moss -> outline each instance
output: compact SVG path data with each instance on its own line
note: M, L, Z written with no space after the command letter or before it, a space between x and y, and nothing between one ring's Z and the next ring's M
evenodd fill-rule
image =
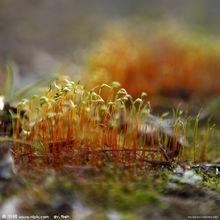
M139 169L140 171L147 166L146 161L156 162L160 167L160 162L164 162L171 163L177 160L180 162L205 160L208 132L206 129L201 131L204 138L200 138L198 116L194 123L184 114L185 121L182 120L183 115L182 111L177 110L173 112L173 128L169 127L169 122L163 120L163 114L160 119L150 114L150 104L145 100L146 94L142 93L140 98L134 99L118 83L114 82L110 85L104 84L97 86L91 90L85 89L84 85L65 79L61 79L53 82L47 92L41 96L35 96L28 100L24 100L18 104L18 114L18 118L14 125L13 133L14 143L18 142L14 146L15 157L17 162L23 155L28 163L34 163L35 154L41 155L36 162L39 165L61 167L65 164L74 164L78 166L85 166L102 167L106 165L111 165L114 170L116 167L127 168L131 170ZM191 147L185 148L188 131L192 130ZM111 93L106 100L102 95L106 88ZM25 111L28 116L23 118L19 116L20 111ZM193 123L193 129L187 125ZM22 132L19 131L22 126Z
M188 31L186 27L178 26L171 24L167 24L162 27L159 25L149 28L139 26L136 24L123 24L123 28L116 24L109 27L92 51L89 53L87 61L88 71L85 81L88 85L93 86L106 82L110 82L117 79L127 91L133 96L138 96L142 91L146 91L153 98L159 95L180 97L186 99L194 97L193 95L200 97L220 94L219 86L220 79L219 74L220 66L218 61L220 56L220 48L219 39L206 36L205 37ZM162 31L165 27L166 33ZM149 32L148 28L153 30Z

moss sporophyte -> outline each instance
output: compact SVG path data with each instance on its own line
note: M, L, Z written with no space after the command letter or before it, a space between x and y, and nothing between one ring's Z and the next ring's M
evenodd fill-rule
M29 100L22 100L17 106L17 117L13 121L13 127L14 153L16 160L26 159L28 163L35 163L35 158L40 158L43 164L57 165L68 164L100 166L110 164L114 166L125 167L136 167L143 168L150 162L169 163L173 161L178 161L184 163L190 160L199 160L199 156L200 147L202 150L202 159L205 160L205 150L207 142L207 135L204 135L205 139L199 142L197 126L195 129L195 137L192 148L187 147L187 129L189 125L189 119L182 120L180 114L176 113L172 119L158 118L150 114L150 106L146 100L146 93L142 93L140 98L134 99L129 95L125 89L121 88L119 83L113 82L112 85L103 84L92 89L88 90L81 84L68 80L61 79L53 82L45 94L37 95L32 96ZM109 90L110 94L107 98L103 96L104 90ZM20 113L25 111L25 114L22 118Z
M84 79L85 84L89 86L94 86L100 83L118 80L122 85L132 96L137 97L139 93L145 90L148 92L149 96L155 98L152 102L156 102L157 96L172 97L180 97L186 100L196 97L201 97L220 94L219 86L220 82L220 66L219 62L220 54L220 44L218 39L202 35L191 31L183 26L171 23L155 25L149 32L149 26L144 26L128 22L128 24L123 23L123 27L115 23L107 27L100 40L95 44L93 48L86 56L87 66L87 70ZM165 27L166 31L162 31Z

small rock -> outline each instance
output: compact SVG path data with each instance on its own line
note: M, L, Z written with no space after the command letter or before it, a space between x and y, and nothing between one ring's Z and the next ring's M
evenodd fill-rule
M181 183L184 183L192 185L198 184L197 183L202 181L202 177L200 175L196 174L192 171L191 170L187 170L187 172L186 170L183 176L180 180Z
M15 171L14 170L14 162L11 153L11 143L7 141L3 141L5 142L0 142L0 180L6 180L10 179L13 175Z
M174 171L174 175L175 174L183 175L185 171L184 171L183 167L182 167L178 165L176 168L177 169L174 169L173 173Z
M171 182L174 183L181 183L188 184L193 186L197 184L197 183L202 181L202 177L200 175L196 174L191 170L186 170L183 174L179 175L178 176L175 172L171 177ZM182 173L182 170L181 171Z
M106 214L108 220L118 220L122 219L122 217L120 213L118 211L114 210L109 210Z
M83 204L82 203L78 198L73 204L73 219L81 220L85 220L90 218L88 217L92 215L94 211L90 208L86 206Z
M3 204L0 208L0 216L9 215L14 215L14 216L19 214L18 210L18 206L19 200L17 197L13 197L13 198L6 200L5 204L4 202Z

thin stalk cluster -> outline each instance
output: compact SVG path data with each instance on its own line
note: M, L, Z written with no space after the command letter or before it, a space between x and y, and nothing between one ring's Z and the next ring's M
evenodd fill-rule
M142 93L140 97L134 100L125 89L121 88L119 83L113 81L112 85L103 84L91 90L87 90L81 84L67 80L58 80L53 82L47 92L41 96L34 95L30 100L24 100L18 104L18 114L13 124L14 151L15 157L19 161L24 158L31 163L35 163L37 158L42 158L41 163L57 165L63 164L86 165L99 166L111 164L115 166L132 167L132 166L145 167L149 162L158 163L169 163L176 160L184 162L192 158L196 159L198 157L190 155L199 153L200 145L202 150L201 155L202 159L205 160L206 147L207 143L207 135L204 133L204 141L199 142L196 126L194 130L195 138L193 142L193 150L187 150L186 143L187 129L189 120L181 121L179 114L173 118L172 125L164 124L163 118L156 118L150 114L150 105L146 101L146 94ZM21 117L20 112L25 110L25 114ZM111 95L104 99L106 92Z

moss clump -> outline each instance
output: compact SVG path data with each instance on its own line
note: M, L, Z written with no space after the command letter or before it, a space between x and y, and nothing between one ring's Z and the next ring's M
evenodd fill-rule
M87 90L83 85L66 79L54 81L46 92L40 96L34 96L29 100L23 100L17 107L18 115L16 120L13 125L13 136L15 142L19 140L22 144L15 144L14 149L16 159L24 156L32 163L34 158L42 158L34 165L47 164L60 165L67 164L101 166L111 164L124 168L129 168L134 167L144 169L149 161L160 162L171 162L175 157L182 162L193 159L194 161L200 159L199 152L201 146L206 153L207 137L201 144L198 138L198 123L196 119L192 144L193 146L192 151L187 153L186 149L182 149L183 141L186 137L188 119L185 124L177 113L174 113L173 126L169 128L163 125L163 120L155 117L150 114L150 108L149 103L145 100L146 94L142 93L140 98L134 99L129 95L125 89L121 88L119 83L113 81L112 85L103 84L91 90ZM104 99L103 95L106 91L110 92L108 97ZM21 117L20 113L26 111L24 117ZM20 134L20 127L23 129ZM204 153L202 159L204 159Z
M88 75L84 83L95 85L105 82L110 82L117 79L127 91L133 96L137 96L142 91L147 90L150 96L157 97L161 95L170 96L178 96L187 99L195 96L203 98L203 96L216 95L220 93L219 87L220 81L220 66L218 61L220 56L220 45L219 40L208 36L202 36L188 30L183 26L175 25L170 23L166 24L154 24L154 27L149 26L145 27L130 23L116 24L110 25L104 33L101 39L91 52L88 61ZM153 103L156 100L152 99Z

